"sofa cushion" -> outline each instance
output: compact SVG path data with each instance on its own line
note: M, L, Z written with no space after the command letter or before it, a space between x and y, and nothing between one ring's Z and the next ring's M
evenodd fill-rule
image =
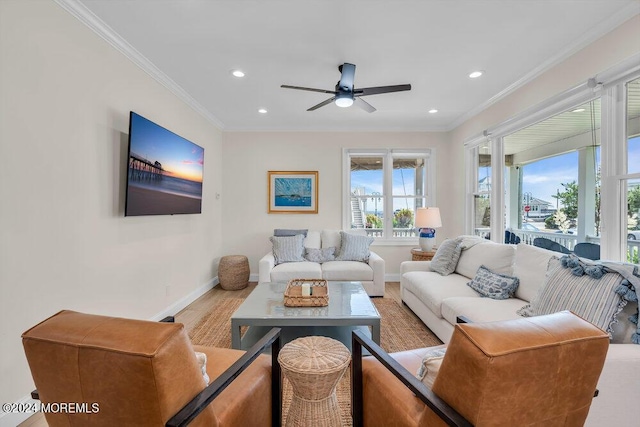
M514 295L519 283L518 278L494 272L484 266L481 266L472 280L466 284L478 292L481 296L499 300L507 299Z
M335 247L330 247L328 248L317 249L315 248L305 248L305 256L306 260L313 262L322 263L335 260Z
M339 253L341 242L340 230L322 230L321 235L321 242L322 240L321 246L322 248L331 247L336 247L336 254Z
M534 299L539 289L544 282L544 274L546 273L549 260L553 256L558 254L552 251L523 243L519 243L516 247L514 270L514 276L518 278L520 282L515 295L518 298L529 302Z
M320 249L321 247L321 233L318 231L309 231L304 241L304 246L305 248L309 248Z
M462 249L461 243L463 239L460 238L456 239L446 239L438 248L431 261L430 268L434 271L442 275L449 275L455 271Z
M455 274L444 276L432 271L415 271L405 273L402 275L404 288L414 294L432 313L438 317L442 318L441 307L442 301L447 298L460 296L463 297L473 297L480 299L479 294L466 285L468 278Z
M373 237L356 235L341 231L340 233L341 239L340 248L335 260L346 261L356 261L367 262L370 255L370 250L369 248L374 239Z
M580 262L575 255L565 256L561 259L554 256L550 260L545 282L534 299L518 312L523 316L528 317L549 314L567 309L612 335L612 326L620 312L626 303L616 291L623 279L621 275L615 272L604 273L600 278L595 278L585 274L575 275L573 269L584 269L595 264Z
M500 274L513 275L513 266L515 258L516 249L515 245L501 244L488 241L474 244L466 249L463 247L455 272L464 276L470 279L474 277L479 267L483 265L495 272Z
M271 270L270 275L271 281L274 282L278 281L285 282L294 279L322 279L322 274L321 265L315 262L303 261L304 262L287 263L283 263L276 266Z
M272 249L276 265L287 262L296 262L305 261L304 256L304 245L303 247L304 236L300 234L299 235L280 237L274 236L270 237L273 246Z
M458 316L465 316L473 322L485 322L516 319L521 317L516 313L525 302L521 300L514 298L503 300L496 300L488 298L466 297L452 297L444 300L441 306L442 317L452 324L455 324Z
M330 261L322 264L322 278L326 280L337 281L373 281L373 269L366 263L354 261Z

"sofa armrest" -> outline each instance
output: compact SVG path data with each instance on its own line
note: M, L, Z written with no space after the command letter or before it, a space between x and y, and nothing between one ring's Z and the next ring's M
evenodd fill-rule
M267 282L271 282L270 274L272 269L275 267L275 259L272 253L268 253L261 259L260 259L258 267L259 271L259 283Z
M368 264L372 268L373 272L373 276L374 288L379 289L384 289L385 285L385 263L384 259L374 252L370 252Z
M432 271L430 267L431 261L403 261L400 266L400 273L401 275L407 272L416 271Z

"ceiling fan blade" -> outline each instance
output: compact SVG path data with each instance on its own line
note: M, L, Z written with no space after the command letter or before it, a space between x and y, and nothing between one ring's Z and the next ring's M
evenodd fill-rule
M285 85L281 85L281 88L295 89L298 90L310 91L324 93L334 94L337 92L327 90L311 88L297 86Z
M334 101L336 97L335 96L333 97L328 99L322 102L307 109L307 111L313 111L319 108L329 104Z
M361 88L354 90L354 96L362 96L379 94L386 93L394 92L405 91L411 90L411 84L402 84L404 85L385 86L365 88Z
M368 113L372 113L376 111L376 108L375 108L371 105L358 96L354 100L354 104L359 107L368 112Z
M341 72L341 78L339 84L340 91L353 92L355 70L356 66L353 64L348 63L344 63L338 68Z

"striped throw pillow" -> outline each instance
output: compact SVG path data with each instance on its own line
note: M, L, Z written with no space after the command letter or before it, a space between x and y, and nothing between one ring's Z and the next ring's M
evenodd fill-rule
M620 274L613 272L607 272L600 278L595 278L586 274L576 275L571 268L562 266L561 259L554 256L549 261L545 283L539 290L536 296L530 303L517 311L521 316L528 317L549 314L564 310L569 310L612 335L614 322L626 303L615 291L624 278Z
M305 261L304 254L304 235L299 234L294 236L279 237L275 236L270 237L273 246L272 250L275 260L275 265L287 262L298 262Z
M344 261L353 261L368 262L370 254L370 250L369 247L374 240L374 237L356 235L340 231L341 239L339 252L335 260Z

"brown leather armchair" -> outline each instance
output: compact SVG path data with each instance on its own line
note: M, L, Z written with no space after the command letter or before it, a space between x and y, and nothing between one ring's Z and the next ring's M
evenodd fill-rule
M272 363L279 350L279 329L273 330L248 352L228 349L192 346L182 324L163 323L92 315L63 310L22 334L24 348L40 400L45 404L55 404L56 412L45 413L48 426L169 426L190 424L196 426L251 426L280 425L280 371L277 363ZM205 353L208 359L206 369L211 382L207 388L193 350ZM261 350L272 346L272 356L260 355ZM61 403L74 405L64 410L59 410Z
M426 349L397 353L389 355L360 332L353 333L352 397L354 426L521 426L582 426L587 416L609 345L609 336L598 328L568 311L548 315L500 322L457 324L431 391L415 376ZM362 357L362 346L368 349L375 357Z

